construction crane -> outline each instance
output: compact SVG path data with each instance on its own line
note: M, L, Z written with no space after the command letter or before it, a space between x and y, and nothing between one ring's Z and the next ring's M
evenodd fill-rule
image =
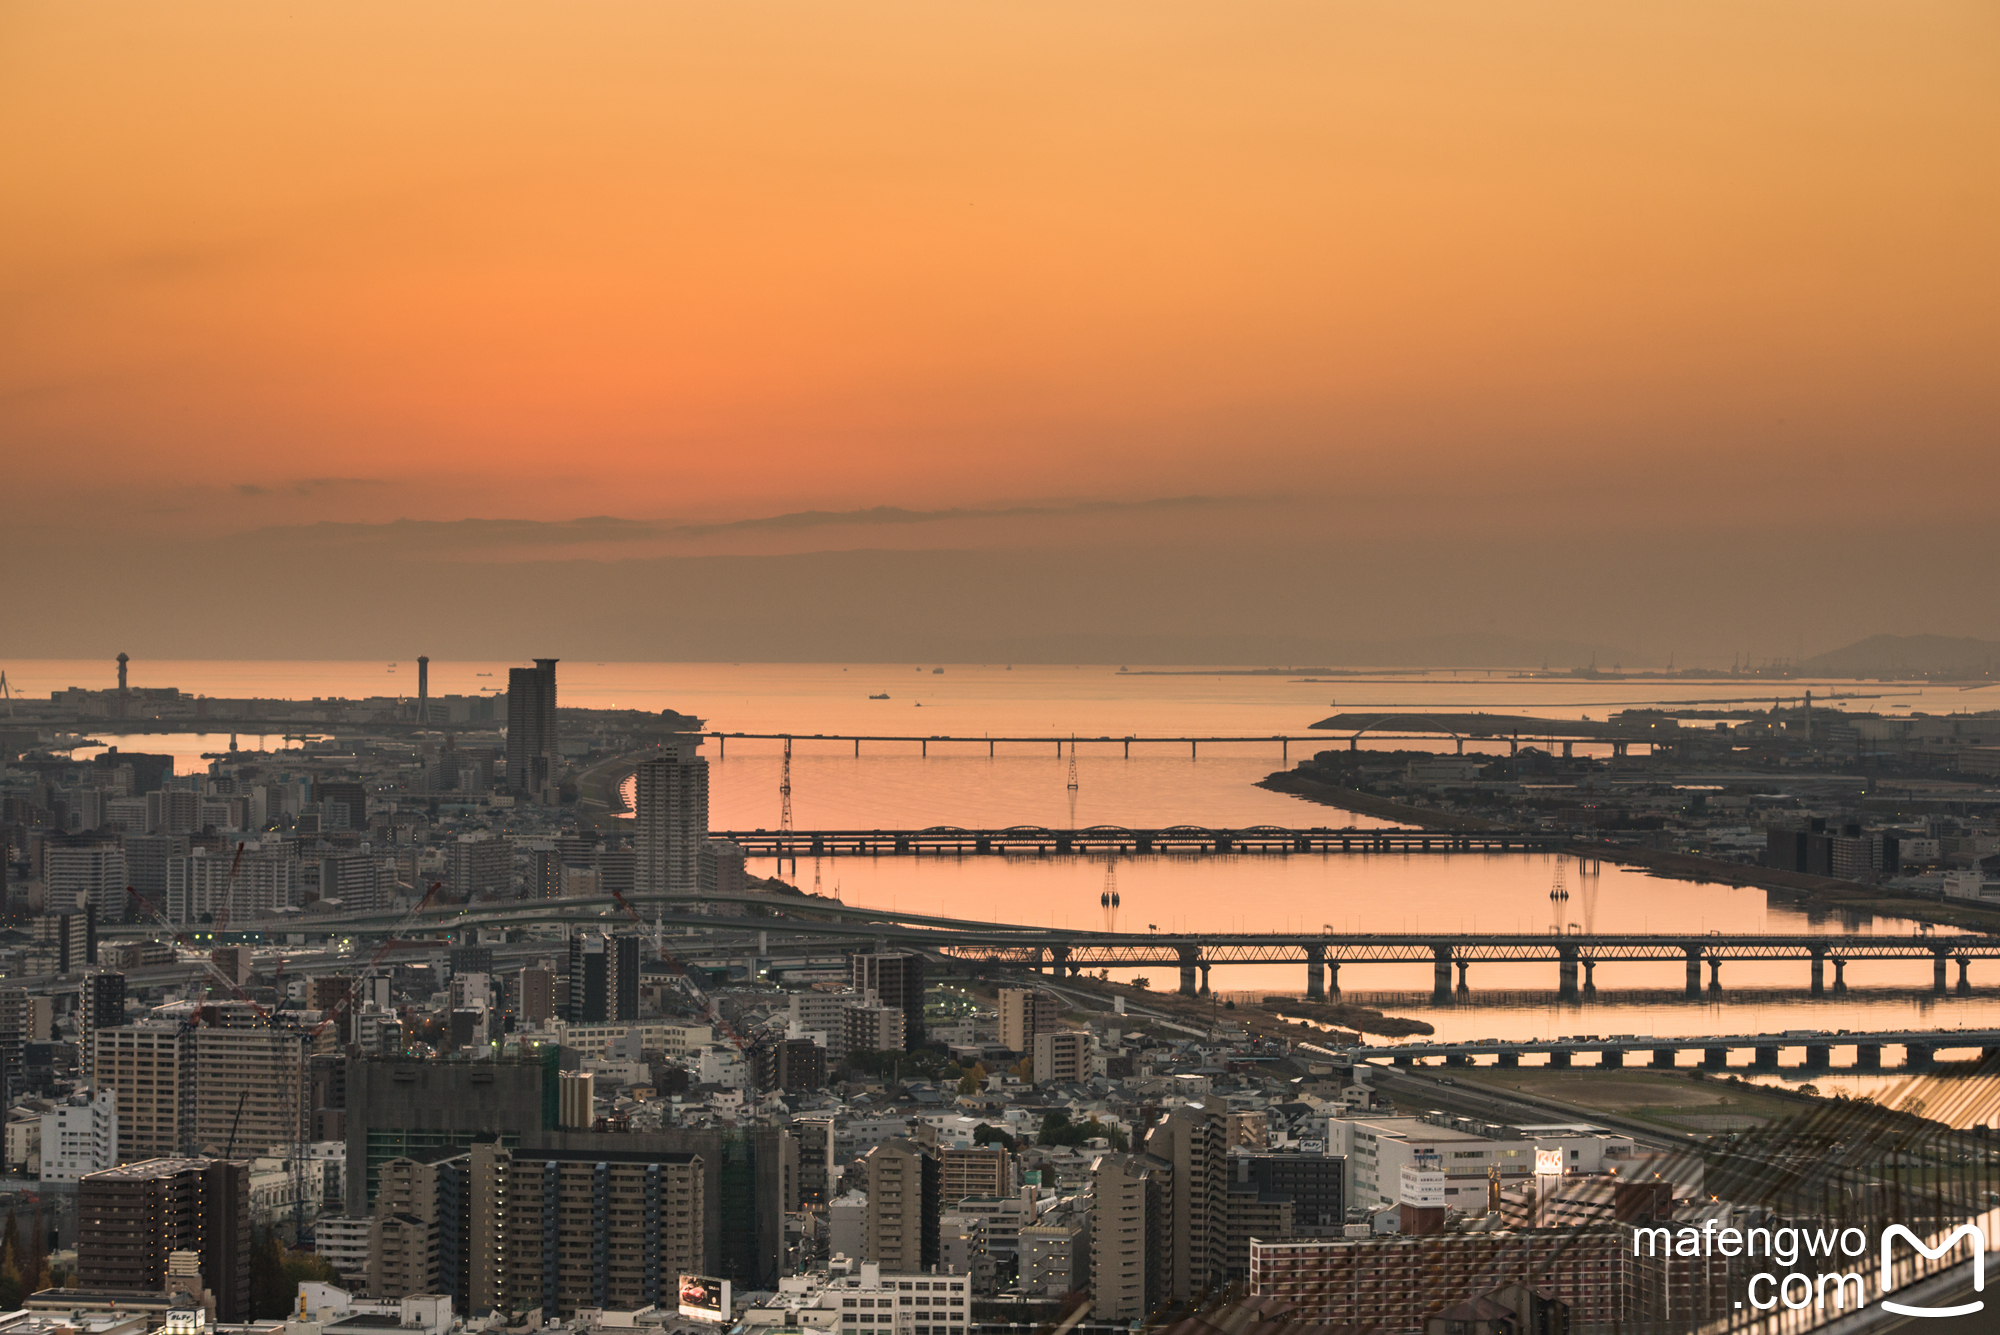
M239 1100L232 1123L231 1133L223 1156L225 1160L232 1158L242 1115L247 1101L249 1090L240 1091Z
M712 1026L725 1035L747 1062L767 1043L765 1039L746 1040L730 1022L718 1003L694 981L692 970L680 959L667 950L662 936L655 935L655 947L660 961L676 974L682 986L702 1009ZM645 925L635 907L615 888L609 893L620 908L643 933Z

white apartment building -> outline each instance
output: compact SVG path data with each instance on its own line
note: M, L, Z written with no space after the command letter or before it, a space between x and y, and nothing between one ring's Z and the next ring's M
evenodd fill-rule
M119 1162L118 1097L112 1089L102 1089L94 1096L76 1096L42 1117L40 1179L44 1184L74 1183L81 1175L113 1167Z
M54 914L83 911L87 906L96 905L102 913L122 913L127 879L123 850L116 842L69 845L52 844L44 852L44 879L47 913Z
M970 1327L970 1276L883 1273L878 1265L863 1263L854 1273L833 1276L819 1293L817 1302L808 1305L838 1311L838 1335L966 1335Z

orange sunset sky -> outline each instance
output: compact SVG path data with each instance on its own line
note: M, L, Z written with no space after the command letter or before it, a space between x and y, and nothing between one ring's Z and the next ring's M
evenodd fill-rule
M0 411L12 565L66 582L79 620L40 624L35 652L95 651L81 625L118 612L116 571L77 553L80 524L153 554L262 566L303 538L359 543L386 561L790 559L821 550L1183 552L1351 542L1353 562L1393 541L1477 562L1481 545L1563 530L1589 546L1700 547L1706 580L1775 583L1820 598L1820 571L1879 567L1874 620L1773 630L1784 651L1880 629L2000 633L1990 594L2000 413L2000 9L1988 3L1668 2L871 3L192 3L10 3L0 14ZM1586 639L1639 632L1569 586L1530 587L1549 556L1511 554L1509 614ZM1674 607L1725 656L1759 621L1752 603ZM735 522L878 506L943 515L750 525ZM1439 632L1475 604L1448 601L1387 631ZM1897 613L1894 592L1927 585L1930 602ZM521 520L497 530L394 524ZM1679 582L1657 561L1632 580Z

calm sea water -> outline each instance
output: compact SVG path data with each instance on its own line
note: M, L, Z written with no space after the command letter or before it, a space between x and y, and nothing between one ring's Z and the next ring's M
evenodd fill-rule
M1652 703L1735 704L1766 688L1728 684L1556 682L1482 673L1305 680L1307 673L1266 676L1121 674L1115 666L603 664L565 660L559 669L563 704L684 711L723 731L797 733L791 778L797 828L989 827L1016 824L1374 825L1380 823L1253 787L1283 762L1274 734L1300 735L1333 711L1474 709L1576 719ZM1115 863L1121 930L1546 931L1575 925L1587 931L1907 933L1910 922L1804 914L1751 889L1667 880L1609 866L1593 877L1565 866L1567 900L1550 899L1558 864L1549 856L1292 856L1126 858ZM1679 1036L1715 1032L2000 1024L2000 972L1975 965L1973 996L1929 997L1927 965L1851 964L1847 995L1811 1000L1803 963L1726 964L1720 1000L1662 999L1682 983L1680 965L1603 965L1596 972L1602 1001L1556 1006L1552 965L1478 965L1469 981L1481 1004L1439 1008L1428 1005L1429 966L1349 966L1340 978L1345 991L1401 993L1396 1011L1429 1019L1443 1036L1549 1036L1587 1031ZM1101 857L829 860L783 867L785 878L859 904L1082 929L1108 925L1100 900L1112 865ZM397 664L340 662L135 662L132 682L215 696L409 696L414 690L414 658ZM777 828L780 814L777 743L709 743L714 828ZM1245 738L1228 744L1139 746L1078 742L1073 816L1067 747L933 744L925 757L913 741L852 745L802 735L856 733L913 737L1205 735ZM109 663L25 662L4 665L22 694L116 683ZM1819 683L1815 694L1861 693L1851 706L1886 712L1965 707L1959 692ZM431 663L432 694L470 694L505 686L507 663ZM1257 994L1302 989L1297 966L1217 966L1216 989ZM91 735L123 746L176 753L185 772L228 743L227 735L131 736Z

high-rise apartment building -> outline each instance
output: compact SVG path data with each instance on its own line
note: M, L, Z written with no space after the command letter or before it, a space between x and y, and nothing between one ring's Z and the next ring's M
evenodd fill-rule
M250 1205L248 1164L240 1161L184 1158L155 1158L85 1175L78 1182L77 1284L83 1288L158 1294L166 1287L169 1261L175 1251L197 1254L204 1284L216 1297L216 1319L231 1323L249 1320Z
M937 1151L940 1167L940 1194L944 1207L951 1207L968 1197L1007 1197L1013 1194L1012 1156L1004 1147L996 1146L963 1149L941 1148Z
M1170 1296L1180 1300L1201 1289L1220 1285L1224 1280L1227 1260L1229 1171L1226 1115L1196 1107L1176 1108L1151 1129L1145 1143L1146 1153L1172 1167L1174 1183L1170 1232L1172 1249Z
M241 921L295 908L300 902L299 865L291 847L281 840L248 840L213 852L206 848L194 848L187 856L170 858L167 867L167 915L174 924L191 925L224 920Z
M471 1229L470 1305L474 1311L495 1306L518 1312L540 1307L545 1316L572 1315L580 1308L632 1310L673 1301L678 1275L709 1273L704 1245L704 1164L699 1154L605 1148L512 1150L490 1143L475 1147L467 1157Z
M696 752L699 736L667 743L660 755L639 765L636 775L633 831L636 889L646 893L696 894L700 887L700 858L708 829L708 765Z
M515 994L515 1011L517 1024L524 1027L536 1026L553 1017L553 974L548 970L536 967L525 967L518 971Z
M181 1154L194 1142L194 1032L174 1021L146 1021L136 1024L98 1029L93 1037L96 1088L115 1093L121 1148L128 1158L169 1157Z
M377 860L364 843L360 850L323 855L317 861L318 896L321 901L337 900L342 911L365 912L387 908L389 898Z
M241 1027L204 1027L194 1032L193 1147L215 1146L227 1156L253 1157L273 1147L308 1141L310 1126L308 1061L312 1039L306 1030L252 1024Z
M1036 1034L1031 1042L1032 1077L1035 1084L1079 1083L1091 1076L1091 1036L1087 1030L1055 1029Z
M569 992L566 1018L572 1023L584 1024L638 1020L641 943L637 937L608 935L583 930L572 935L569 945Z
M871 998L882 1006L902 1011L905 1019L905 1047L912 1050L923 1045L926 1035L924 1010L925 970L922 956L898 951L853 955L852 960L853 988L864 998Z
M929 1271L939 1264L941 1202L939 1165L934 1148L899 1137L874 1146L864 1158L868 1197L863 1223L863 1260L894 1271Z
M383 1165L393 1159L445 1150L465 1150L483 1136L515 1145L556 1126L559 1050L552 1046L536 1057L471 1061L410 1061L395 1059L358 1059L349 1064L346 1097L346 1216L359 1217L371 1215Z
M1002 987L998 994L999 1026L999 1043L1015 1052L1028 1056L1032 1050L1032 1041L1037 1034L1055 1029L1060 1025L1060 1003L1053 995L1038 989Z
M76 911L48 914L33 920L32 931L36 947L50 952L52 971L61 974L77 973L98 962L97 924L99 913L94 903Z
M446 846L447 862L447 882L454 895L465 901L510 897L512 890L513 851L511 842L488 831L482 830L460 835Z
M530 802L554 806L559 801L560 763L557 717L556 659L535 659L535 667L510 669L507 699L507 790Z
M1099 1157L1092 1170L1091 1253L1091 1285L1094 1319L1123 1324L1142 1320L1170 1297L1176 1288L1172 1231L1177 1182L1172 1165L1149 1154L1112 1153Z
M127 880L124 852L116 839L53 837L43 850L42 875L46 890L46 906L51 913L75 913L91 907L107 918L122 918Z
M525 874L521 897L531 900L545 900L559 898L563 892L563 874L564 866L561 852L551 840L532 840L516 844L525 857Z
M89 1078L94 1064L93 1035L100 1029L122 1026L125 1022L125 974L110 970L95 970L85 974L80 987L80 1062L84 1077Z
M320 807L321 829L361 831L368 829L367 792L363 784L349 780L322 780L313 784L313 801Z

